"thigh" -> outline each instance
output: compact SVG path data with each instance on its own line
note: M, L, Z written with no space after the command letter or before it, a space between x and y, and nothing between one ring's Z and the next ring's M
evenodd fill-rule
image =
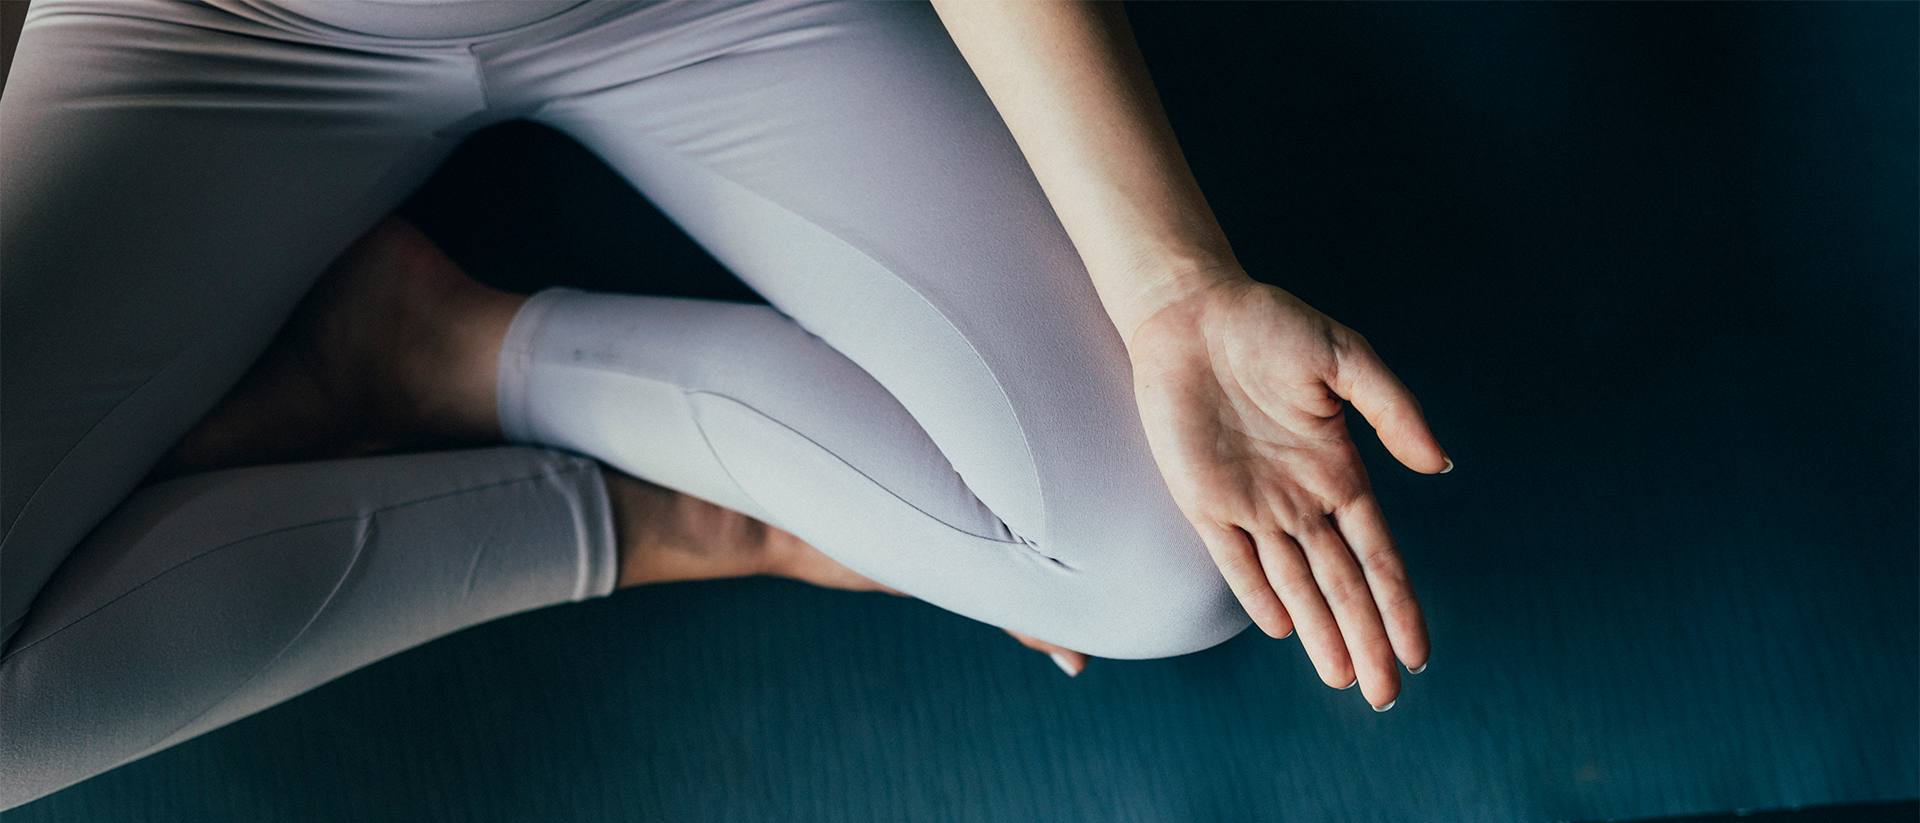
M136 485L147 470L244 372L312 281L341 249L409 192L444 155L453 136L438 133L470 116L483 102L464 49L424 50L405 59L326 46L198 4L132 0L125 2L38 2L30 13L0 109L0 284L6 296L0 311L0 504L0 643L18 627L31 599L71 547Z
M1158 483L1132 403L1126 356L1074 252L1010 136L929 9L920 4L785 4L743 6L737 15L768 18L687 27L685 64L640 81L597 88L589 72L574 72L534 116L570 133L609 162L771 303L870 373L914 415L977 495L1019 535L1036 543L1052 543L1061 513L1154 509L1165 493L1116 495L1122 486L1143 493Z
M198 474L142 489L117 509L77 547L40 593L29 620L0 659L0 810L12 807L277 704L358 667L473 624L521 611L608 593L615 583L615 547L599 465L584 458L546 450L502 448L257 467Z
M532 116L562 129L599 154L772 304L882 385L1014 540L1075 573L1070 591L1085 603L1148 596L1137 609L1186 624L1128 656L1171 653L1223 640L1246 623L1194 532L1174 506L1148 450L1132 398L1129 361L1073 249L1010 135L928 6L909 3L778 3L770 4L673 4L642 10L552 54L531 51L496 56L505 94L525 93L544 101ZM912 437L875 434L845 450L881 450ZM904 463L926 465L917 449L903 448ZM955 584L986 585L979 576L958 575Z

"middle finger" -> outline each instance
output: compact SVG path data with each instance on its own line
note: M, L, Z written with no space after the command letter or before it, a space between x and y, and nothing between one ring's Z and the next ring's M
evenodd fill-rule
M1321 592L1303 550L1293 537L1278 528L1258 532L1248 531L1254 537L1261 566L1275 592L1293 621L1303 647L1324 683L1334 688L1348 688L1354 681L1354 673L1340 629Z
M1306 524L1298 538L1318 585L1346 642L1346 649L1367 701L1379 711L1389 706L1397 699L1400 684L1393 650L1366 579L1346 542L1326 517L1318 517Z

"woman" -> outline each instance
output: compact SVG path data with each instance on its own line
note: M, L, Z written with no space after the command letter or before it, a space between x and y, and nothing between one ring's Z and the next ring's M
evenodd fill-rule
M1297 630L1323 681L1390 708L1400 686L1395 662L1423 669L1428 648L1420 611L1341 417L1350 399L1402 463L1428 474L1451 468L1410 395L1356 334L1241 271L1182 160L1117 7L1072 4L572 3L59 0L34 6L0 110L4 303L0 613L8 637L0 672L0 805L14 805L265 707L371 661L469 624L684 571L647 571L661 499L577 456L542 448L475 449L196 473L125 496L177 445L162 474L254 460L293 408L322 409L297 458L409 440L505 438L567 449L784 529L732 567L858 587L867 579L1046 642L1105 657L1153 657L1207 648L1254 622L1274 638ZM424 179L466 133L514 117L553 125L601 155L775 308L551 291L523 300L466 282L402 225L385 224L356 246L245 385L241 380L326 265ZM819 546L858 576L808 557L799 540ZM745 521L689 502L711 524Z

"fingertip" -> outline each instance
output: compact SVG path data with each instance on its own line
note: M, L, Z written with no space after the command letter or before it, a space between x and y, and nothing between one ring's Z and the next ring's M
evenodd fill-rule
M1374 429L1390 453L1402 464L1420 473L1433 474L1449 470L1450 461L1434 435L1417 398L1376 356L1370 367L1361 369L1362 374L1345 387L1349 390L1341 394L1349 400Z
M1420 674L1426 670L1430 658L1431 646L1423 626L1418 626L1414 632L1402 632L1407 636L1403 642L1394 642L1394 659L1399 665L1393 668L1404 668L1408 674ZM1412 661L1419 661L1416 666Z
M1351 689L1358 685L1360 679L1350 664L1339 669L1331 669L1318 672L1322 680L1329 688L1342 691Z
M1454 463L1446 451L1429 432L1424 432L1423 442L1409 448L1408 451L1418 455L1416 460L1402 460L1403 464L1424 474L1436 475L1449 473L1454 469Z
M1389 704L1398 698L1403 686L1397 663L1390 657L1382 659L1371 654L1362 655L1364 662L1357 663L1355 667L1362 697L1371 706L1376 707Z
M1388 632L1393 654L1389 664L1396 660L1406 667L1409 673L1417 674L1425 669L1431 653L1432 644L1426 628L1425 621L1416 604L1412 609L1395 612L1394 618L1388 625Z
M1293 633L1294 625L1291 615L1269 584L1263 578L1248 587L1256 589L1240 598L1242 606L1254 623L1269 637L1275 639L1284 639Z
M1387 449L1402 465L1422 474L1443 474L1452 470L1453 464L1450 457L1431 432L1425 421L1417 416L1402 418L1392 425L1376 426L1376 432Z
M1395 655L1408 674L1416 675L1426 671L1430 662L1431 647L1426 638L1423 631L1418 643L1409 645L1415 647L1407 649L1409 653ZM1419 661L1417 665L1410 661Z
M1384 711L1395 703L1402 689L1402 683L1395 667L1389 667L1382 681L1370 681L1370 687L1363 689L1363 694L1369 705L1374 707L1376 711Z
M1294 635L1295 628L1291 620L1283 611L1277 616L1269 615L1268 619L1256 621L1264 633L1271 638L1277 640L1283 640Z

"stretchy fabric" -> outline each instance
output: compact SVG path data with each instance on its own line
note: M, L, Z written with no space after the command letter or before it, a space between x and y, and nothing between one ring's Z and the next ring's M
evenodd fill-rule
M154 461L237 381L329 260L415 188L467 133L518 116L553 125L593 149L774 307L553 291L534 297L515 320L500 365L500 415L512 439L573 450L791 529L862 573L957 612L1104 656L1151 657L1201 649L1235 634L1247 621L1161 484L1133 410L1125 355L1072 249L1008 133L927 6L872 3L295 4L61 0L34 5L0 109L0 278L0 381L0 621L0 808L12 806L260 709L378 658L494 616L610 592L615 562L605 494L593 462L551 450L512 448L263 468L189 477L127 497Z

